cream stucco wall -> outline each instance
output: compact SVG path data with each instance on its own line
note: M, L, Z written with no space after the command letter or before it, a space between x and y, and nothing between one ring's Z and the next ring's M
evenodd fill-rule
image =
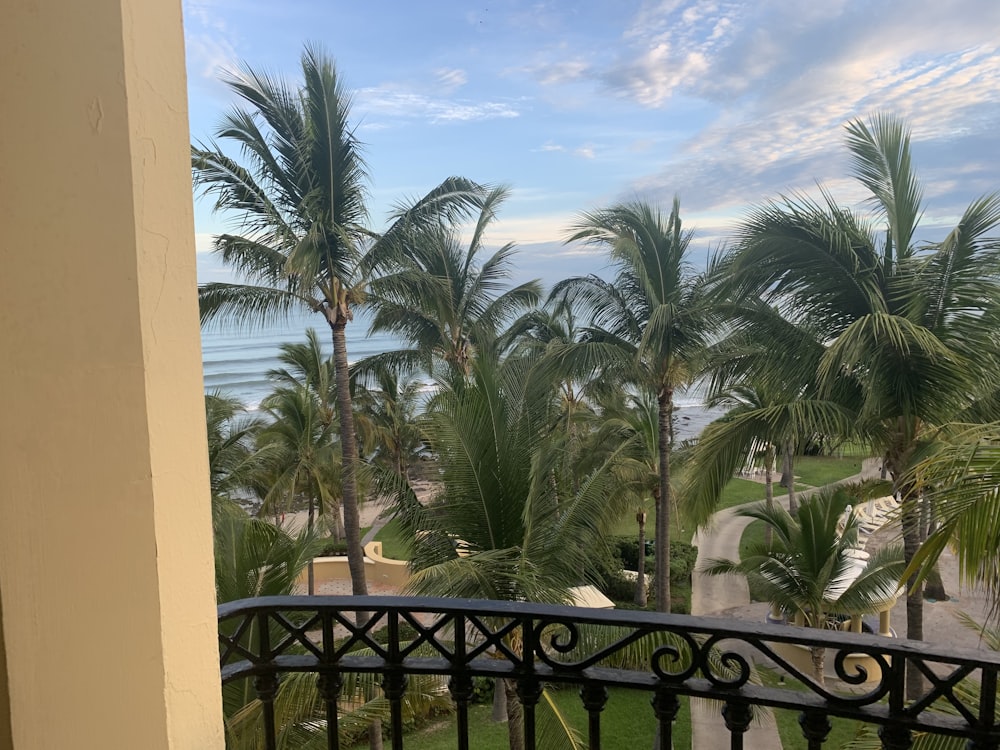
M366 580L369 586L380 586L401 589L408 583L410 576L408 562L384 557L382 553L382 542L374 541L365 545L365 570ZM316 557L314 561L314 583L319 591L323 585L337 582L350 581L350 573L346 557ZM297 585L303 592L307 588L308 572L305 568L298 577Z
M0 587L12 738L16 750L70 747L81 749L222 748L206 455L196 297L183 43L179 0L90 0L86 3L14 0L0 25L0 80L7 104L0 125L0 258Z

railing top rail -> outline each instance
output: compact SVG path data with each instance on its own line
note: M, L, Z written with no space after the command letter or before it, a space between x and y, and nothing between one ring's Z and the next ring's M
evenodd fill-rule
M556 622L624 627L647 632L671 632L711 636L713 640L734 639L763 639L775 642L824 647L837 650L869 650L876 648L887 656L917 657L921 660L954 664L973 664L978 668L1000 670L1000 653L987 649L958 648L921 641L842 631L829 631L785 625L774 625L721 618L670 614L630 610L600 610L555 604L433 597L389 596L276 596L239 600L218 605L218 619L222 621L239 616L277 611L290 612L318 612L324 610L343 612L367 612L393 610L450 616L471 614L480 617L530 618Z

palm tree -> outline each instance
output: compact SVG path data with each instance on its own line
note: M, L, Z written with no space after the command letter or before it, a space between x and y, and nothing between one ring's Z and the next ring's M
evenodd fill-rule
M645 395L630 395L618 393L604 394L599 404L600 412L599 427L588 442L590 459L600 461L612 451L618 457L610 468L617 480L619 491L629 498L634 507L639 528L639 546L635 603L643 607L648 602L645 575L645 525L647 504L650 497L657 508L660 489L658 466L658 407L653 399Z
M705 428L691 452L680 491L686 516L696 524L706 524L717 509L723 489L739 468L759 459L764 465L766 506L773 506L773 475L778 446L784 448L803 436L814 434L846 434L851 428L851 413L836 402L805 398L796 386L780 385L773 381L749 380L745 384L733 386L726 392L714 394L709 400L709 404L733 406L728 413Z
M244 412L242 404L236 399L217 392L213 392L205 395L206 419L208 439L210 482L213 512L213 520L217 522L235 512L241 513L235 505L235 496L242 492L250 496L257 475L268 452L255 446L255 436L262 426L260 420L250 417Z
M841 532L839 522L852 497L842 489L814 495L803 501L795 518L782 508L760 504L739 510L739 515L761 521L774 532L773 543L755 545L739 560L710 560L703 572L711 575L738 574L757 579L772 605L799 617L808 627L826 628L829 615L857 615L877 612L895 600L903 567L902 551L896 546L886 546L871 554L866 566L855 578L851 573L855 563L849 553L858 543L859 522L853 512L848 515ZM812 656L815 681L822 686L825 681L825 648L812 647Z
M367 369L366 377L356 377L354 401L357 409L357 422L362 444L371 460L387 466L403 477L408 475L410 460L422 444L422 435L418 425L418 413L424 383L414 378L404 379L383 363Z
M952 424L941 430L934 440L918 453L908 477L933 505L938 526L930 534L910 565L922 578L944 550L950 546L956 550L960 574L969 585L984 587L991 604L991 617L995 619L1000 612L1000 515L997 511L1000 493L1000 421L983 424Z
M691 381L697 369L696 361L704 349L713 314L698 278L691 272L686 257L692 235L682 231L677 199L667 218L655 207L642 202L624 204L582 215L567 242L580 241L608 249L616 274L612 283L594 276L570 278L556 285L550 297L565 296L591 313L584 343L565 347L557 356L564 366L582 374L598 369L619 385L633 384L656 400L658 415L657 443L659 487L656 522L656 568L655 577L657 608L662 611L670 610L669 555L671 501L670 456L674 389Z
M293 388L278 388L262 402L262 407L273 420L259 431L258 444L269 451L266 469L260 477L264 486L262 512L274 514L304 500L308 507L307 528L310 533L314 531L317 506L321 518L337 517L341 499L337 490L338 481L333 432L330 424L324 424L322 412L314 393L304 386ZM308 594L314 594L313 565L309 561Z
M415 367L421 365L432 375L435 362L444 362L456 376L469 376L473 360L479 350L493 350L498 333L519 313L536 304L540 296L539 282L531 281L504 290L511 271L515 247L510 242L483 260L485 233L509 191L498 186L487 192L471 235L466 246L457 228L443 224L419 228L410 234L408 241L397 243L397 253L381 253L376 267L381 273L371 284L371 303L375 310L371 328L373 332L393 332L411 344L411 350L375 355L378 360Z
M592 571L591 561L606 547L606 531L624 508L616 499L615 478L608 469L613 458L584 477L576 496L561 499L549 478L562 458L551 447L552 384L529 377L529 363L517 359L503 366L483 357L473 362L468 383L444 389L432 414L427 434L434 452L440 457L442 489L437 503L424 507L406 486L395 485L399 519L413 542L411 562L414 572L409 585L414 594L540 602L567 603L569 588L583 582L581 571ZM512 685L508 685L508 712L512 748L523 747L519 717L520 706Z
M268 371L268 377L280 387L296 388L303 387L312 391L315 395L320 412L321 421L328 426L334 424L336 417L336 397L335 368L332 359L325 356L315 329L310 328L306 330L306 341L282 344L277 358L283 366Z
M946 423L982 393L997 391L997 346L986 320L993 320L1000 295L1000 246L989 236L1000 222L1000 196L992 195L973 201L944 241L920 247L916 239L922 209L921 189L911 164L908 130L898 118L877 114L867 123L858 119L846 126L853 174L870 194L871 220L839 207L825 191L820 202L793 195L754 209L740 230L739 243L726 269L730 287L738 299L762 299L793 321L806 321L826 332L827 345L815 371L820 397L832 398L845 382L853 383L855 397L845 404L855 413L857 426L883 458L899 492L909 495L914 489L906 473L921 435L929 428ZM908 580L907 636L922 639L922 601L916 577ZM919 516L912 508L902 516L906 559L912 562L921 543ZM914 672L911 690L919 687L920 674Z
M353 592L358 595L367 593L360 540L357 479L358 457L349 384L345 329L365 295L366 280L361 265L362 254L374 244L391 246L414 225L454 218L478 203L479 186L462 179L450 178L407 209L398 210L391 228L378 239L366 226L365 166L357 139L350 125L350 99L331 61L320 48L307 46L302 56L303 81L298 87L245 65L223 81L247 107L230 110L217 132L217 138L239 150L239 159L228 156L216 142L191 149L195 186L215 198L215 209L235 217L236 232L215 237L214 250L246 283L211 283L199 288L203 322L227 313L242 321L261 322L301 308L320 314L330 327L333 345L336 396L342 454L344 513Z

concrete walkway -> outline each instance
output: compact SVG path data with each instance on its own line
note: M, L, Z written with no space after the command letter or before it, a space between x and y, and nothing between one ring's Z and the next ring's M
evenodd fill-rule
M691 615L710 616L750 603L748 588L743 576L708 576L700 572L711 559L725 558L735 560L739 559L739 544L744 530L752 520L737 515L738 508L730 508L714 514L710 527L696 533L692 542L698 549L698 557L692 579L692 594ZM702 699L693 699L691 703L692 745L693 750L726 750L731 747L731 739L721 714L721 705ZM764 719L751 725L744 739L744 747L760 750L783 750L773 717L769 715ZM862 464L862 472L841 481L843 483L878 477L879 462L875 459L865 459ZM779 504L788 509L788 495L774 498ZM811 489L796 493L799 499L819 490Z

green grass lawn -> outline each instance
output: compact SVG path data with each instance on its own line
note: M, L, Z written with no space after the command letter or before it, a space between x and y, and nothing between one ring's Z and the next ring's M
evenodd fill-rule
M861 472L862 458L858 457L850 457L840 458L832 456L800 456L795 458L794 467L794 472L800 483L813 487L818 487L838 481Z
M804 456L796 458L795 473L798 478L795 489L799 491L841 480L861 471L861 459L852 457L845 458ZM766 499L764 483L734 477L725 487L720 498L718 509L722 510ZM639 532L633 511L625 515L614 528L612 534L616 536L634 536ZM672 519L671 536L675 539L690 542L694 532L694 528L679 521L676 516ZM646 536L650 539L655 539L655 513L651 499L644 504L647 513ZM779 497L787 493L777 484L778 477L776 472L774 484L774 495Z
M806 743L798 722L800 713L796 711L774 709L773 711L782 747L788 749L805 747ZM841 748L854 738L864 723L853 720L830 716L829 720L832 727L824 746L830 748ZM779 672L768 668L757 667L764 686L779 686ZM789 679L781 686L795 690L806 691L808 688L795 680Z
M409 560L409 549L407 537L404 533L401 525L396 519L392 519L376 533L374 540L382 542L383 546L383 556L394 560Z
M619 689L612 689L606 708L601 714L602 736L609 747L634 748L647 748L652 746L655 729L655 719L650 705L650 692ZM508 744L506 723L495 723L490 720L491 705L474 705L469 712L470 738L476 750L506 750ZM407 734L404 746L418 750L452 750L456 745L455 721L453 717ZM555 702L586 743L587 714L582 706L577 689L569 686L551 691ZM673 736L675 748L690 748L690 717L687 698L682 698L682 709L674 726Z

